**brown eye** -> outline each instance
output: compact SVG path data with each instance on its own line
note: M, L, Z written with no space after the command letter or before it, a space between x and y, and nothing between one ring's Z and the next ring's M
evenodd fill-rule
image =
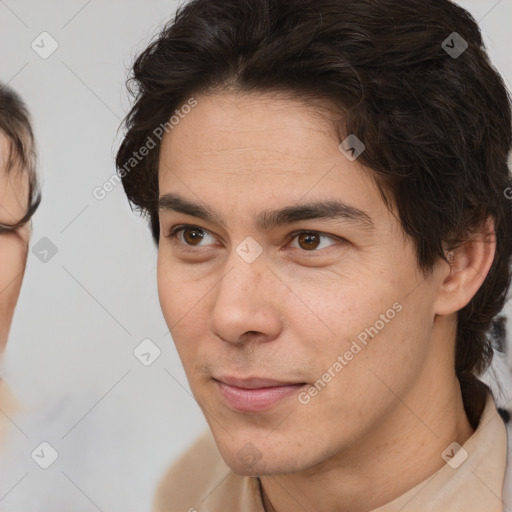
M317 248L320 244L320 235L313 233L304 233L298 236L298 241L299 245L302 249L309 250L313 250Z
M204 238L204 233L202 230L195 228L182 228L183 238L187 244L192 245L192 246L197 245L196 242L200 243Z
M312 256L322 252L322 249L327 249L332 246L343 245L344 241L342 238L325 234L321 232L311 231L298 231L290 235L293 239L292 247L299 250L304 254L306 252L312 253Z

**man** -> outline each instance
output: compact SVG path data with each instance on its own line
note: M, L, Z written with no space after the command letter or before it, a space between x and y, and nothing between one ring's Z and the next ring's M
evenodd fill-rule
M40 202L36 173L34 139L27 109L18 95L10 88L0 83L0 359L3 355L21 286L27 260L30 231L30 220ZM7 385L0 377L0 422L0 446L5 436L9 423L8 418L16 409L17 405Z
M154 503L154 511L413 511L502 511L508 434L488 387L478 378L493 358L489 328L506 301L512 251L512 205L504 192L512 185L506 161L512 144L510 103L502 80L488 61L477 24L465 10L447 0L424 2L416 0L194 0L185 5L133 65L137 100L126 122L127 131L117 156L117 167L129 200L149 216L158 251L158 286L162 309L194 394L211 429L164 476Z

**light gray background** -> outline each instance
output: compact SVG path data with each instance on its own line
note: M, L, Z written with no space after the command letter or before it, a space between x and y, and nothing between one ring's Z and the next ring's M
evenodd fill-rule
M0 81L7 82L21 94L31 110L38 142L43 201L33 223L32 248L43 236L52 240L59 252L45 264L31 253L2 372L19 398L40 414L18 418L12 449L15 462L0 468L0 509L13 510L22 502L28 511L45 510L37 493L55 501L52 511L59 510L59 498L68 510L147 511L155 484L167 465L207 426L190 393L186 379L159 308L156 286L156 252L146 223L131 212L120 185L101 202L93 197L93 188L100 186L115 172L113 157L120 139L119 126L130 105L124 82L134 56L149 43L162 23L174 14L177 1L106 0L73 1L0 0ZM491 58L508 83L512 84L512 64L510 60L512 0L470 0L458 2L469 10L480 23ZM60 456L48 470L42 470L30 458L30 453L42 441L49 441ZM161 356L149 367L144 367L133 355L134 347L148 337L161 349ZM30 45L44 30L51 34L60 47L47 59L42 59Z

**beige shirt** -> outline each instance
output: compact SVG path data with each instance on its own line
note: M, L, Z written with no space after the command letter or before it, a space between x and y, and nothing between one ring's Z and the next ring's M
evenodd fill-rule
M507 435L505 425L498 413L493 398L489 393L486 405L476 430L463 446L469 456L455 470L451 467L458 464L452 460L428 478L393 501L374 510L376 512L503 512L502 494L507 460ZM158 488L152 510L158 512L265 512L262 502L260 483L257 477L243 476L233 473L223 460L209 431L206 431L189 450L176 461L163 478ZM456 456L462 456L462 449Z

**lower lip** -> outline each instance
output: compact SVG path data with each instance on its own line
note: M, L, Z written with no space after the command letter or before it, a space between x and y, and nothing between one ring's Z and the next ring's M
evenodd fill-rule
M241 412L255 412L262 411L269 408L281 400L294 394L306 384L287 385L272 387L258 388L254 389L240 388L226 384L217 380L216 383L221 395L231 408Z

